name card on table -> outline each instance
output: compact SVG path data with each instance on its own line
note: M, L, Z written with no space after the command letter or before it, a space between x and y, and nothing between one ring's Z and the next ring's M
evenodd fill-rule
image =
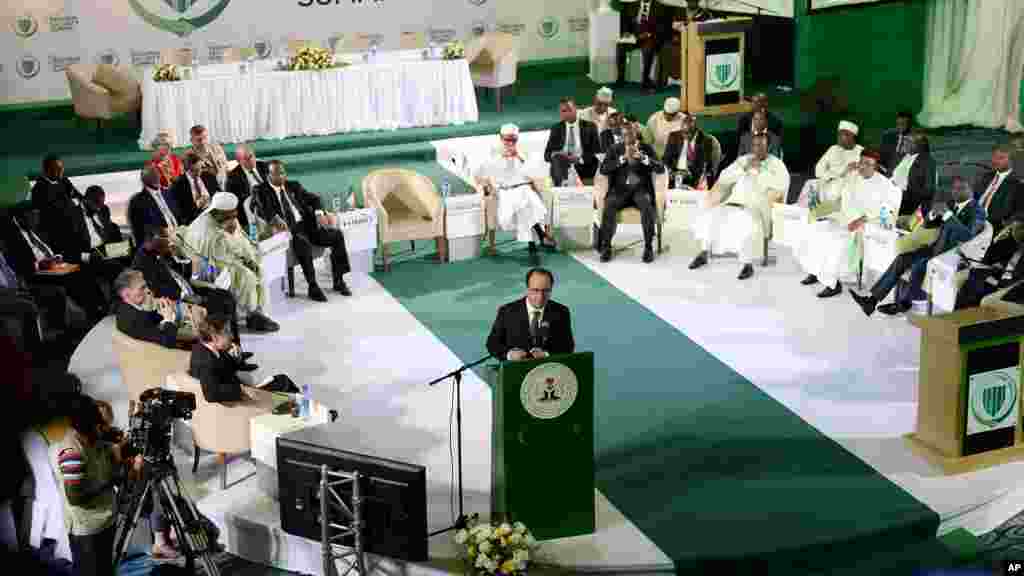
M555 217L553 225L560 227L590 227L594 222L594 190L592 186L571 187L556 187L552 189L556 204Z
M376 210L372 208L365 208L339 212L337 214L337 226L344 234L347 248L350 253L369 251L377 248L377 234L378 218Z
M484 219L483 198L478 194L459 194L461 195L450 196L445 199L446 214L446 238L453 239L482 235L484 231Z

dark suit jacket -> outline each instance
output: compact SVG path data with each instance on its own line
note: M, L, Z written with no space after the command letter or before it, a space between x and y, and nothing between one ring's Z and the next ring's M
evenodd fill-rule
M136 253L131 268L141 271L149 288L156 298L168 298L174 300L180 300L182 290L172 275L170 268L173 264L162 257L141 247Z
M773 132L768 130L768 154L781 158L782 156L782 143L780 138ZM740 137L737 153L737 158L752 152L752 143L753 133L749 130Z
M950 218L941 224L941 229L939 237L933 245L933 255L939 255L972 238L980 232L985 221L984 211L977 200L971 199L962 209L958 210L954 207L954 217Z
M890 174L899 163L902 158L897 154L897 150L899 142L899 132L894 128L883 133L880 146L880 153L882 160L882 164ZM910 138L909 132L903 137Z
M698 130L695 148L695 163L689 167L689 176L684 179L684 183L690 186L695 186L703 175L706 168L710 168L712 161L713 144L703 131ZM677 130L670 133L667 142L663 159L665 167L671 172L675 171L677 164L684 149L683 131ZM716 176L712 170L708 177L708 185L709 189L714 183Z
M144 188L141 192L134 194L129 202L128 217L136 246L141 246L145 239L145 231L152 227L162 227L168 225L157 203ZM173 199L166 192L162 192L168 206L173 212L175 204Z
M1008 222L1011 216L1024 209L1024 201L1020 197L1024 191L1016 173L1011 172L1003 181L995 193L986 211L988 220L993 225L994 234L998 234ZM982 179L981 183L975 191L975 198L980 201L996 175L994 173Z
M9 216L5 216L2 225L5 232L4 239L7 249L8 263L21 278L30 279L35 275L35 255L31 247ZM56 254L60 251L44 239L40 238Z
M311 238L318 224L315 212L322 209L322 203L319 196L306 190L298 181L286 180L284 189L289 196L290 201L301 214L302 219L297 230L292 228L293 233L301 233ZM260 203L258 207L260 217L269 223L278 215L288 224L291 230L291 220L286 215L277 194L268 182L257 187L253 192Z
M656 0L652 1L649 23L647 30L641 30L637 22L637 15L640 5L639 1L620 4L620 35L631 34L638 36L645 31L655 34L655 44L660 45L672 38L672 29L674 8L667 6Z
M207 402L227 402L240 401L242 397L242 383L237 374L237 362L223 353L216 355L200 342L196 342L193 346L190 360L189 375L200 381L204 397Z
M586 165L597 166L596 154L602 150L598 135L596 124L579 118L579 131L582 154L581 160ZM550 128L548 139L544 154L545 161L550 162L553 155L562 151L565 143L566 124L560 121Z
M140 310L122 301L118 303L116 311L116 324L119 331L132 338L154 343L167 348L174 348L176 344L177 327L174 323L164 322L157 312L148 312Z
M530 336L529 319L525 297L502 306L499 310L487 341L487 349L493 357L504 362L509 351L516 349L527 351L534 347ZM547 336L541 347L551 354L563 354L572 353L574 349L570 311L566 306L549 300L543 312L542 321L548 323Z
M65 215L64 225L54 237L50 247L62 255L65 261L72 262L80 262L82 254L92 251L90 233L86 219L87 210L84 205L84 199L80 198L81 208L73 203L68 205ZM100 223L100 234L104 244L121 241L122 235L118 227L111 222L109 207L103 206L98 212ZM102 244L98 249L102 252Z
M49 242L53 239L52 237L59 234L64 224L65 215L74 197L81 197L81 195L67 177L62 178L57 184L50 184L44 177L40 177L36 182L31 191L31 206L40 212L40 229L36 232Z
M898 214L903 215L913 214L920 207L927 212L929 208L937 188L936 175L936 163L930 154L920 153L912 164L908 179L907 189L903 194Z
M625 187L625 183L628 173L627 166L619 162L625 151L625 144L618 144L610 149L601 166L601 173L608 176L609 182L608 196L620 193ZM637 163L636 169L642 173L646 173L647 177L642 179L642 183L648 190L653 203L655 195L653 175L664 171L665 167L658 161L653 148L649 144L641 143L639 149L651 159L650 164L647 166Z
M192 223L202 210L196 205L193 194L191 176L187 173L175 179L165 194L165 198L170 197L169 205L178 221L179 225L184 226ZM216 191L207 187L207 192L212 196ZM242 211L239 205L239 215ZM206 180L202 179L205 187Z
M242 226L247 228L249 223L242 207L243 202L252 194L252 191L249 180L242 166L240 164L228 174L226 185L227 191L233 193L238 198L239 206L239 221ZM269 167L267 163L262 161L256 160L256 170L265 183L269 180Z
M768 131L777 135L780 143L783 141L783 124L780 118L768 110L766 115ZM751 132L753 112L749 112L741 115L738 120L737 133L742 134L746 134Z

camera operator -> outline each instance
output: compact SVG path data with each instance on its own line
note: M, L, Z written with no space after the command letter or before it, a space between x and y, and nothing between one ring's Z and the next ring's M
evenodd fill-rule
M70 400L65 421L66 431L63 437L49 447L51 465L63 489L65 523L68 529L74 570L78 575L114 575L116 571L113 565L115 481L119 471L128 460L127 439L112 427L112 411L109 404L100 403L83 394L76 394ZM141 457L134 457L128 478L137 477L142 465Z

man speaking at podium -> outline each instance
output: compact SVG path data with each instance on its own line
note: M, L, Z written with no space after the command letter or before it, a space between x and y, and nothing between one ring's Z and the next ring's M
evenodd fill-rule
M500 308L487 341L487 349L494 358L503 361L509 360L514 361L535 358L543 358L551 354L568 354L574 351L570 312L566 306L550 300L550 295L554 282L553 273L543 268L533 268L526 274L527 292L526 297L504 305Z

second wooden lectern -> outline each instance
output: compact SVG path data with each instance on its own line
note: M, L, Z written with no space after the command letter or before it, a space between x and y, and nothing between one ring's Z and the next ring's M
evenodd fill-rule
M712 115L736 114L749 111L752 105L744 99L744 62L745 30L751 26L752 18L739 17L692 23L684 28L684 39L681 43L682 78L681 99L684 111Z
M991 466L1024 457L1020 402L1020 380L1024 335L1024 317L1003 311L981 307L935 316L910 316L911 323L921 329L920 361L916 431L906 437L913 451L939 467L948 475Z
M594 400L593 393L593 352L585 352L525 361L503 363L499 370L498 381L492 392L493 403L492 444L492 518L510 521L522 521L539 540L594 533L595 527L593 437Z

